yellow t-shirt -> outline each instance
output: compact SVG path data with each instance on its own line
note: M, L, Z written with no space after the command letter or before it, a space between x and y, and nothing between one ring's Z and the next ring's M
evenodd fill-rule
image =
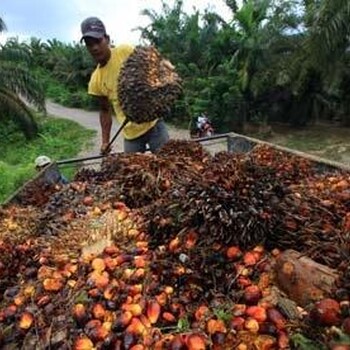
M117 95L118 84L117 83L120 71L124 62L134 50L133 46L125 45L121 45L111 49L111 57L105 66L101 67L98 65L92 75L88 87L88 93L97 96L106 96L113 106L117 121L121 124L123 123L126 117L121 108ZM157 121L157 118L156 120L139 124L131 122L127 123L123 130L123 134L126 139L132 140L143 135L155 125Z

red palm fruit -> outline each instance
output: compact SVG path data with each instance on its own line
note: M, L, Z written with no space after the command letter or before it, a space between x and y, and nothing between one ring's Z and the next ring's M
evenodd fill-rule
M235 246L232 246L227 249L226 254L227 258L232 261L236 261L242 258L242 252L239 247Z
M350 334L350 317L346 317L348 318L345 318L342 324L342 328L343 330L346 334Z
M188 249L192 249L196 244L198 239L198 235L196 231L192 230L186 234L185 241L185 248Z
M106 328L101 325L100 325L90 330L92 331L89 334L92 340L97 341L101 341L105 340L108 336L110 332Z
M99 272L103 272L105 270L106 266L104 260L105 259L99 258L95 258L91 263L91 265L92 269Z
M248 286L244 291L244 299L246 303L246 304L251 305L256 304L260 299L262 295L261 292L260 288L256 285L250 285L252 286Z
M248 277L240 276L239 276L237 280L238 285L243 288L250 286L252 283L252 282Z
M257 260L255 256L252 252L249 252L245 253L243 257L243 261L246 267L247 266L252 266L256 265L257 261Z
M208 315L209 315L209 308L207 306L203 305L201 305L195 312L195 318L197 321L201 321L202 320Z
M155 324L158 320L161 311L161 307L159 303L155 300L150 300L147 305L147 316L151 324Z
M168 312L163 312L162 317L162 318L168 322L172 323L176 322L176 318L175 317L172 313Z
M112 256L108 256L104 258L104 261L106 268L107 271L113 272L117 266L117 262L116 259L111 257Z
M290 349L289 345L290 345L289 337L285 331L281 331L279 332L278 333L278 340L277 338L278 348L281 349Z
M198 334L191 334L186 337L186 344L188 348L188 350L205 350L206 348L206 343L204 337Z
M270 308L266 310L267 314L267 319L273 323L275 325L278 330L284 330L286 326L286 320L284 317L277 309L273 308Z
M237 331L240 331L244 329L245 319L243 317L237 316L232 319L230 324L231 328Z
M109 246L104 249L104 253L110 256L113 256L119 253L120 251L118 247L114 245L110 245L112 246Z
M4 314L3 314L5 319L8 319L14 317L17 311L17 306L13 304L9 306L4 309Z
M139 279L144 277L145 275L145 269L143 268L137 268L132 277L135 279Z
M341 311L340 309L340 305L335 299L326 298L316 303L310 312L310 318L315 322L321 325L326 326L335 326L340 324L340 315Z
M265 322L267 318L266 310L263 308L259 306L251 306L247 308L246 313L246 314L254 319L259 322Z
M178 334L179 335L174 336L169 342L169 344L167 347L167 349L172 350L183 350L185 346L185 345L184 341L183 336Z
M99 298L101 296L101 292L98 288L94 288L88 291L88 295L92 297L93 298Z
M74 343L73 350L95 350L93 342L88 338L86 337L80 337L82 338L78 338Z
M47 305L51 300L51 297L47 295L43 295L45 296L41 296L37 298L36 304L40 307Z
M140 255L141 256L135 256L134 259L134 264L136 268L144 268L147 264L146 260L144 256Z
M28 330L32 325L34 321L34 319L32 314L28 312L24 312L21 316L19 322L19 328L24 330Z

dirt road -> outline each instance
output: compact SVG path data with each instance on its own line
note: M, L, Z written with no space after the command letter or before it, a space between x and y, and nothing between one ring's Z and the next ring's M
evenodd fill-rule
M94 130L97 132L96 136L93 141L93 145L92 148L86 149L81 152L78 156L86 156L95 155L99 154L99 150L101 141L101 130L97 111L87 111L79 109L71 108L64 107L51 101L47 101L46 105L48 114L54 116L67 119L72 120L77 122L86 128ZM189 139L189 134L188 130L184 129L179 129L169 126L168 125L169 134L172 139ZM113 152L123 152L123 138L120 134L113 145ZM114 119L112 129L112 135L114 135L118 128L118 124Z

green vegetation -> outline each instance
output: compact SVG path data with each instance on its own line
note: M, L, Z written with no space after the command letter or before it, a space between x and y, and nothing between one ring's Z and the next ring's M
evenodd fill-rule
M61 119L36 117L38 128L38 137L29 141L25 138L13 121L9 120L0 127L0 147L1 151L0 172L0 204L4 200L25 182L35 175L34 162L35 158L40 155L47 155L53 160L63 159L73 157L82 149L90 146L88 142L91 138L94 132L83 128L76 123L68 120ZM62 170L65 176L70 177L74 169L67 168Z

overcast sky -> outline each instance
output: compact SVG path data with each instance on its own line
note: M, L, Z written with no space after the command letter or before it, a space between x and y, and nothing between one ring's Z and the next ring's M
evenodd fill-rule
M149 21L146 16L141 16L140 12L146 8L155 10L159 12L161 8L161 0L0 0L0 16L7 25L7 31L0 33L0 43L4 43L8 37L18 37L21 41L32 37L36 37L45 40L56 38L61 41L69 43L80 40L80 24L83 19L90 16L95 16L99 17L103 20L112 39L115 44L124 43L138 44L139 32L132 31L135 27L148 25ZM184 5L184 9L187 13L191 13L194 7L202 11L209 6L216 12L226 19L230 19L230 11L226 6L223 0L183 0ZM168 0L167 3L172 5L173 1Z

